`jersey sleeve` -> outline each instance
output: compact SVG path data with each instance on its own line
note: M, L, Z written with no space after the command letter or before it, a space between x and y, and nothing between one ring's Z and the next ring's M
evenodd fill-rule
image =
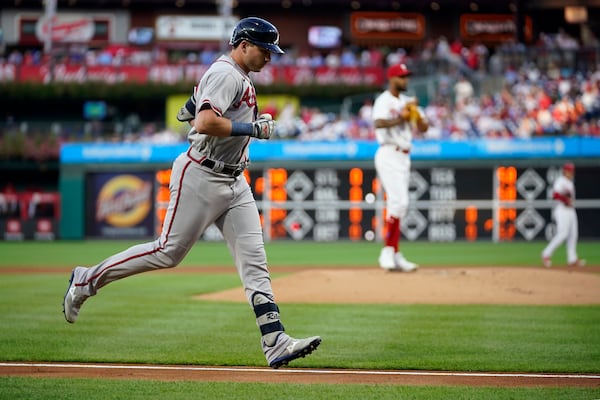
M235 103L239 92L238 83L234 75L225 71L219 71L210 74L201 82L201 86L198 91L197 98L197 108L209 106L221 117L231 105Z
M391 113L391 106L387 100L387 95L380 95L375 101L373 105L372 117L373 121L380 119L388 120L392 118Z

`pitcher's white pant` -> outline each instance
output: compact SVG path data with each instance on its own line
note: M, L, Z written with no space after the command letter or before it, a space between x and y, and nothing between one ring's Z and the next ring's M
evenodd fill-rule
M377 173L387 197L386 205L387 211L387 215L399 218L403 218L406 214L409 202L409 190L410 168L411 163L409 154L396 150L396 146L386 145L382 145L377 149L374 160Z
M234 260L239 275L243 284L248 301L252 306L252 296L256 291L273 296L267 263L260 220L254 197L244 176L233 177L215 173L201 166L184 153L177 158L173 165L170 184L170 200L160 237L154 241L134 246L109 258L86 270L84 276L78 277L76 285L89 295L93 295L102 287L116 280L147 271L174 267L178 265L208 227L213 223L220 229Z
M576 262L578 259L576 248L578 237L578 222L576 212L574 207L570 207L561 203L556 205L553 211L553 216L556 223L556 232L554 236L542 252L542 257L551 257L554 252L562 243L566 241L567 261L570 264Z

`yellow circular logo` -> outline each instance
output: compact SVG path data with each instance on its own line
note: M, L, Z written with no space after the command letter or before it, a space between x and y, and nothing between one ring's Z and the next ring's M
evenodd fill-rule
M150 211L152 202L152 184L133 175L120 175L108 181L100 190L96 204L96 220L105 222L116 227L131 227L137 225L147 216Z

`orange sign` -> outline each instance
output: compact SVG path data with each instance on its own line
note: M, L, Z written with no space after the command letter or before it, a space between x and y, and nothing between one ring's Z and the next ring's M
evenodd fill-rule
M517 24L515 15L511 14L464 14L460 16L460 25L461 39L468 41L499 42L516 39L517 35ZM525 17L524 36L526 41L531 41L532 37L532 22L529 16Z
M383 12L353 12L350 17L351 31L352 36L357 39L395 39L404 40L408 39L415 40L420 40L424 38L425 26L425 19L421 14L413 13Z

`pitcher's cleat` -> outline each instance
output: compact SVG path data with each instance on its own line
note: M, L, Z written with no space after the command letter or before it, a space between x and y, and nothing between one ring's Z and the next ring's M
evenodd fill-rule
M382 269L387 270L393 270L396 266L394 256L395 251L393 247L389 246L384 246L381 250L378 260L379 265Z
M569 267L585 267L586 263L586 260L584 259L579 259L572 263L569 263Z
M418 269L418 264L416 264L407 260L401 253L396 253L394 256L395 266L394 271L411 272L412 272Z
M550 258L551 257L542 257L542 263L544 267L548 268L552 267L552 262Z
M265 355L270 367L277 369L288 364L289 362L298 358L304 357L310 354L318 347L321 342L321 338L319 336L315 336L303 339L295 339L289 336L285 333L281 333L277 338L276 343L272 346L269 347L265 346Z

